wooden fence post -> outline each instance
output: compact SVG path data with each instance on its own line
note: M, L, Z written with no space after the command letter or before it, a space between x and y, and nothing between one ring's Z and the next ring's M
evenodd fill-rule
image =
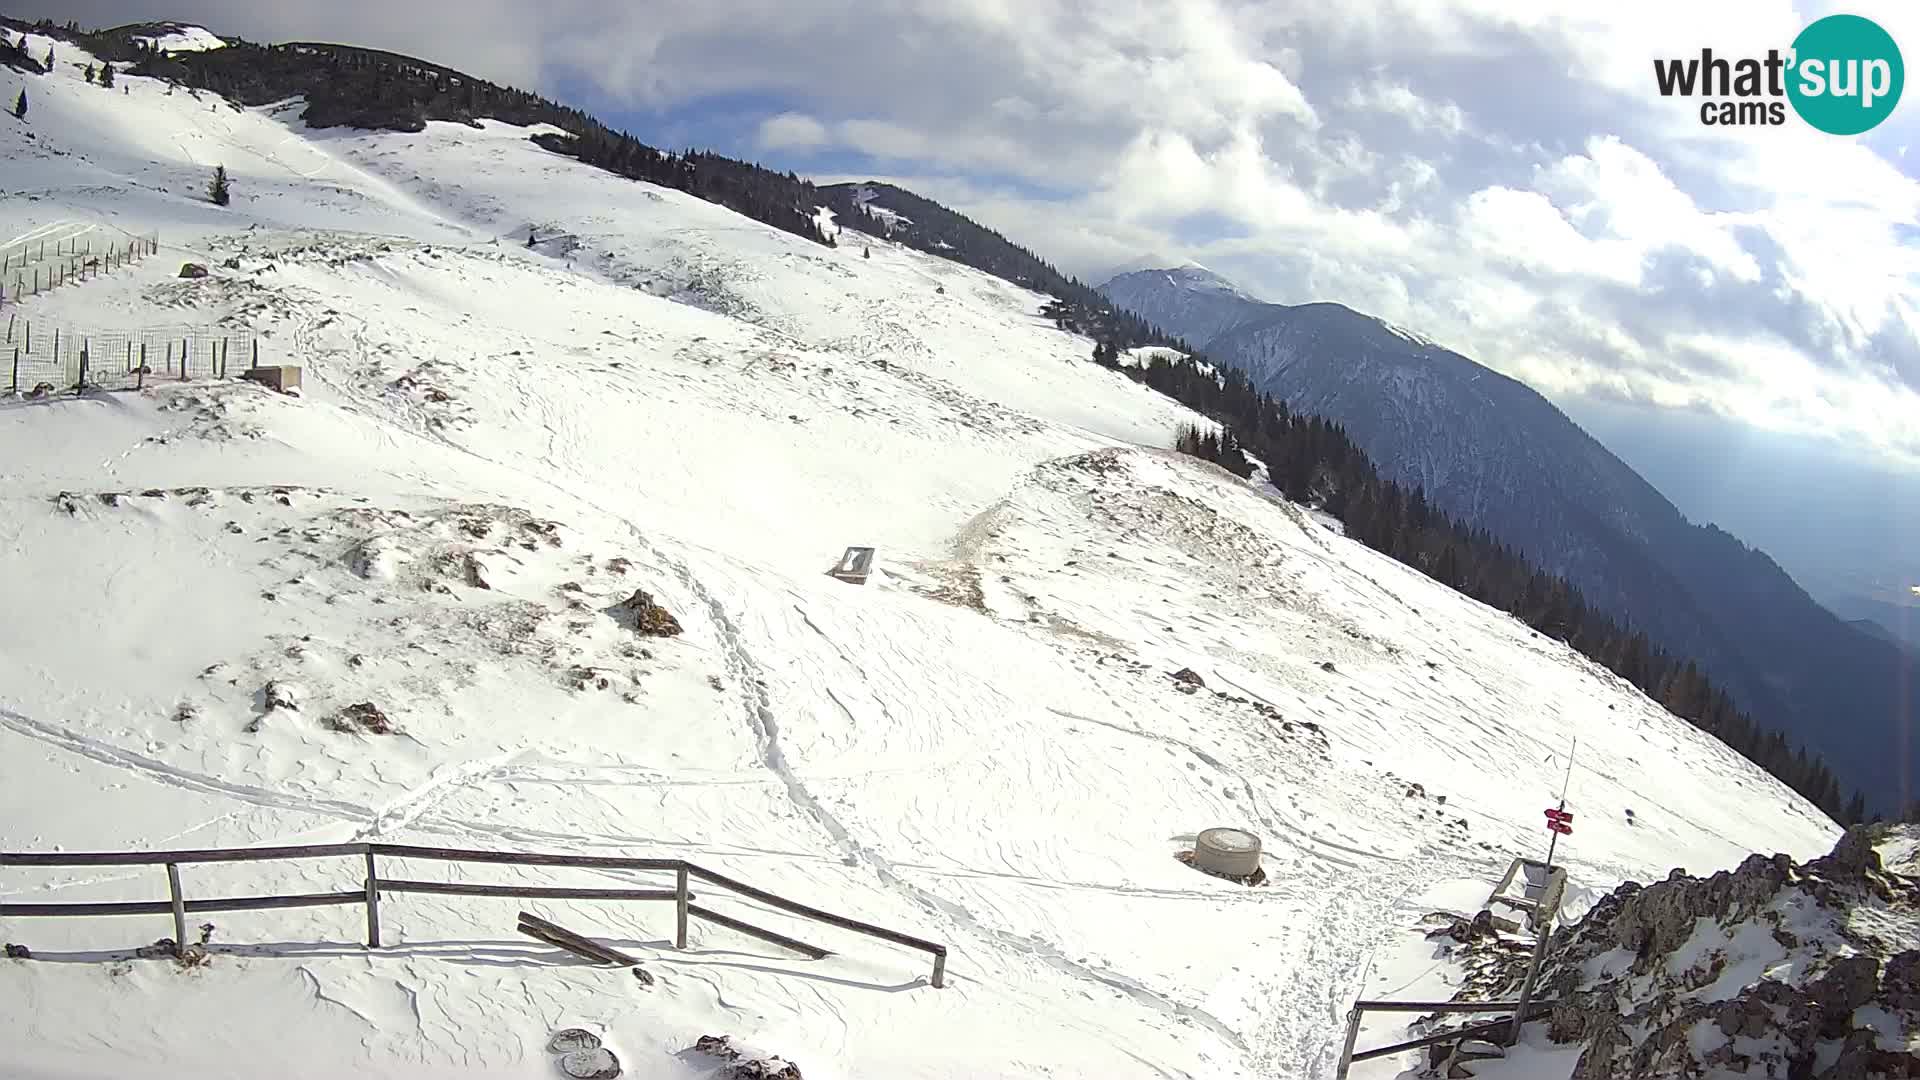
M12 374L11 388L13 393L18 394L18 371L21 349L16 346L13 351Z
M174 946L175 956L179 957L184 954L186 929L184 901L177 863L168 863L166 866L168 877L173 918L175 927Z
M1362 1012L1356 1005L1348 1013L1348 1023L1343 1052L1337 1067L1336 1076L1337 1080L1346 1080L1357 1040Z
M366 898L367 944L369 948L380 948L381 944L378 910L379 899L377 870L375 856L370 846L366 854Z
M251 354L252 352L251 365L251 369L258 369L259 365L259 348L257 338L251 342Z
M137 370L137 376L136 389L144 389L144 377L147 372L147 343L141 342L139 350L139 366Z
M930 986L937 989L944 988L945 976L946 954L943 950L942 952L935 954L934 967Z
M676 948L683 950L687 948L689 915L689 874L687 866L683 863L676 869Z

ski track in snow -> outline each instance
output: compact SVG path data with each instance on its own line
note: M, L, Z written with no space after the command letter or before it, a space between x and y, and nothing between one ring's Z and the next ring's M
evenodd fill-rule
M1487 879L1538 838L1534 791L1557 787L1560 741L1581 734L1574 795L1594 803L1575 869L1591 887L1774 843L1823 853L1827 826L1772 782L1578 657L1352 543L1297 506L1155 448L1195 415L1086 360L1091 343L1047 326L1035 294L876 239L871 256L817 248L679 193L614 178L527 144L525 129L432 124L421 134L308 132L284 105L241 111L134 76L109 97L63 66L35 86L35 139L0 125L0 158L38 198L0 203L0 229L18 246L126 224L163 231L166 254L224 267L196 284L139 266L28 301L33 318L76 325L246 322L306 367L306 401L214 383L8 409L0 418L0 460L22 463L21 497L0 501L16 592L57 564L107 598L73 639L130 643L126 668L82 668L90 688L144 704L123 714L48 684L9 697L0 729L133 780L219 800L139 822L139 789L95 800L117 823L26 815L9 833L232 844L284 811L319 823L299 834L751 860L754 879L950 943L952 997L898 982L897 957L846 953L820 967L726 948L649 956L666 983L637 1010L595 969L536 961L465 902L413 896L389 909L396 952L337 955L290 943L337 939L324 914L276 914L277 943L220 953L222 968L159 1013L143 975L99 982L78 965L0 965L0 1005L34 1024L21 1042L87 1063L108 1042L190 1072L215 1029L243 1055L284 1054L338 1076L520 1069L552 1027L578 1022L613 1032L639 1068L696 1028L794 1041L809 1074L980 1076L1330 1077L1347 1008L1379 943L1407 930L1409 896L1438 881ZM499 592L445 595L465 638L386 633L396 583L313 583L330 557L249 520L238 539L161 502L44 521L54 492L243 483L516 507L618 546L691 624L682 642L642 661L603 637L607 575L575 616L544 590L581 571L582 551L486 554L528 574ZM235 718L224 688L170 682L204 641L166 652L179 614L137 602L174 570L193 588L226 589L239 650L313 631L312 663L338 689L371 679L324 666L388 647L402 702L467 700L389 743L170 724L169 701L214 695L208 717ZM1260 823L1269 883L1242 890L1172 866L1171 842L1233 819ZM867 590L809 596L798 564L857 534L893 560ZM489 612L516 604L585 628L536 639L561 669L488 655ZM518 714L488 696L578 663L629 667L625 696L548 685ZM240 198L213 219L180 201L214 159L235 170ZM533 222L581 239L565 258L491 246ZM0 634L0 654L31 672L61 668L43 638ZM609 936L654 945L640 914L586 906ZM1268 711L1166 685L1187 664ZM337 866L250 878L313 890ZM160 759L198 740L232 739L187 768ZM288 607L241 610L269 586ZM173 543L170 563L139 543Z
M258 806L356 822L370 822L377 816L371 808L342 801L293 795L227 781L186 770L25 716L6 708L0 708L0 723L16 734L142 777L158 783L199 793L220 795Z

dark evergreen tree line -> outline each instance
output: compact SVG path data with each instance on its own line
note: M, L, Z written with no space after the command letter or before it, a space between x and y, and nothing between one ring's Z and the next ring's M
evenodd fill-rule
M657 149L624 132L612 130L579 109L563 106L534 94L490 83L442 66L385 51L304 41L265 47L237 40L218 50L168 55L112 30L85 40L87 44L130 64L129 73L165 79L254 107L301 96L307 103L302 118L315 127L340 126L418 132L433 120L476 124L482 118L523 126L547 123L567 133L534 135L539 145L620 175L682 190L778 228L832 247L834 239L816 223L815 208L825 202L811 182L715 154L690 150L678 154Z
M835 184L817 190L840 225L952 260L1054 298L1041 312L1058 327L1119 348L1158 345L1185 349L1181 343L1130 312L1118 308L1090 286L1064 274L1032 252L1000 234L940 204L888 184ZM869 210L873 205L891 213L875 214Z
M1317 507L1339 519L1351 537L1472 598L1509 613L1537 631L1563 641L1646 693L1650 698L1748 758L1845 825L1865 819L1864 796L1846 794L1824 762L1755 723L1693 663L1651 645L1646 635L1588 606L1575 586L1538 570L1485 531L1456 521L1430 504L1420 489L1380 478L1369 459L1339 425L1319 417L1292 413L1283 401L1254 388L1244 373L1232 368L1219 375L1192 358L1160 356L1127 371L1130 376L1222 424L1219 436L1189 427L1176 434L1176 448L1216 462L1244 476L1251 475L1250 457L1265 464L1270 482L1292 501Z

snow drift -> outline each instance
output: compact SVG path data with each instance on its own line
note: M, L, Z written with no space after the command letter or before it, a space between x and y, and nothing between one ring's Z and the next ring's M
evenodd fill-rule
M816 962L711 927L674 951L657 908L553 900L537 910L643 957L657 984L581 964L512 933L513 902L420 895L383 906L387 948L363 950L351 908L222 916L202 967L138 959L164 919L7 920L0 932L35 958L0 962L0 1011L15 1021L8 1066L46 1075L253 1074L263 1059L285 1076L547 1075L554 1029L589 1028L638 1076L701 1075L684 1051L704 1035L728 1034L821 1076L1323 1076L1369 957L1434 881L1486 879L1541 839L1536 820L1580 738L1570 800L1585 816L1567 862L1589 884L1831 847L1833 824L1761 772L1574 652L1330 531L1310 513L1161 447L1197 416L1090 362L1091 345L1040 318L1042 296L880 240L828 250L675 192L623 180L537 148L522 128L433 124L421 135L306 131L294 105L250 111L131 76L109 95L63 67L34 83L29 123L0 120L1 236L61 226L160 233L165 256L8 308L41 327L251 326L267 360L306 366L301 398L245 383L151 383L145 392L0 402L0 666L0 849L46 851L384 840L529 850L682 855L786 895L950 945L949 989L931 990L917 959L742 904L738 913L835 950ZM314 861L189 869L198 896L353 888L354 868ZM165 894L156 873L4 870L8 900L144 900ZM1174 858L1200 829L1226 823L1260 834L1267 885L1251 888L1196 873ZM679 636L642 638L621 605L642 590L677 621ZM851 587L823 574L849 543L879 549L870 583ZM491 881L602 885L634 875L500 869ZM234 177L231 207L203 198L215 163ZM215 268L197 281L168 273L187 259ZM575 241L527 248L528 228Z

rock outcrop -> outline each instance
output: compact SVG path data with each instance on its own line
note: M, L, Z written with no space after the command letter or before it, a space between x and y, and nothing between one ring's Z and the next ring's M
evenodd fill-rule
M1599 902L1581 922L1556 932L1535 995L1558 1003L1543 1023L1552 1042L1581 1045L1573 1080L1678 1080L1683 1077L1784 1077L1829 1080L1920 1077L1920 1056L1912 1049L1920 1034L1920 880L1883 869L1877 849L1888 830L1856 826L1827 855L1797 866L1786 855L1751 856L1735 870L1697 879L1677 870L1655 885L1624 884ZM1509 963L1494 994L1517 992L1523 971Z

